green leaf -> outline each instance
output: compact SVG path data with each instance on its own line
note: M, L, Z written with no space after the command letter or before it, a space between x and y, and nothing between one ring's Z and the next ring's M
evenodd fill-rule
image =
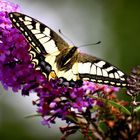
M113 101L109 100L106 101L114 107L121 111L123 113L129 115L131 115L130 111L128 109L121 105Z

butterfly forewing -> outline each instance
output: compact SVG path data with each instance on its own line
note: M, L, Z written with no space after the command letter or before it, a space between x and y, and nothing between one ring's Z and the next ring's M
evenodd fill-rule
M59 36L55 32L45 25L37 20L33 18L23 14L21 13L13 12L8 14L13 24L25 37L31 46L31 50L30 48L29 52L30 53L32 58L32 62L35 66L36 69L40 69L43 73L44 75L48 77L49 74L52 70L52 68L55 62L56 55L58 55L61 51L62 49L67 48L70 46Z
M68 44L59 36L52 30L48 27L42 23L37 20L30 17L26 15L20 13L14 12L9 14L11 20L14 26L21 31L28 41L37 52L42 54L52 54L57 55L59 52L60 51L65 48L68 47Z

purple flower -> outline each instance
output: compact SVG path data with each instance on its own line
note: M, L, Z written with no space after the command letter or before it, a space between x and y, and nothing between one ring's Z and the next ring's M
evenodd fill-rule
M20 11L20 9L18 5L12 3L5 0L1 0L0 3L0 27L4 29L6 29L4 28L8 29L12 27L11 22L8 16L8 13L11 12L15 11L18 12Z
M38 86L38 81L40 82L42 81L42 77L44 77L40 71L35 71L34 66L31 62L31 57L28 52L29 46L28 42L25 39L22 35L16 28L12 28L12 25L10 20L8 16L8 13L14 11L18 12L19 10L19 6L9 2L5 1L1 0L3 1L0 1L0 16L1 14L0 23L0 80L3 85L6 89L10 86L16 93L18 90L22 90L22 94L28 95L31 90ZM44 80L46 80L45 77Z

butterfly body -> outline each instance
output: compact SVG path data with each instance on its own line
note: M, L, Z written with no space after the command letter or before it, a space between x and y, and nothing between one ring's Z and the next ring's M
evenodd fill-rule
M118 68L103 60L93 56L79 52L79 49L75 46L71 46L66 43L60 36L47 26L42 23L39 21L33 18L23 14L15 12L9 14L9 16L13 24L25 37L31 46L29 52L32 58L32 63L34 63L36 69L40 69L47 77L53 71L55 72L58 78L62 77L69 81L74 80L72 81L83 80L90 81L99 83L103 84L107 84L115 86L123 87L127 86L127 79L126 81L127 76L120 70Z

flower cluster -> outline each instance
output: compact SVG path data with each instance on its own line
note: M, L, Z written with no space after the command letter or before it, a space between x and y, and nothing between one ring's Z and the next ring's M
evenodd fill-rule
M90 110L92 110L94 106L98 105L99 106L103 106L103 102L96 98L102 95L105 95L110 94L119 89L117 87L117 89L112 87L112 88L109 87L104 85L100 85L94 84L90 82L84 82L83 85L84 86L78 87L77 86L72 88L63 86L60 86L61 81L59 80L49 80L51 81L47 82L43 88L36 88L36 90L34 90L38 93L39 99L33 104L37 104L39 105L39 109L38 112L42 114L44 118L43 124L49 124L49 122L55 123L55 118L61 118L62 120L66 120L66 122L69 122L74 121L70 118L76 119L82 116L82 114L88 112L89 114ZM47 117L50 115L51 115L51 117ZM98 96L97 94L98 92Z
M33 89L34 87L38 85L38 82L41 82L43 78L46 80L44 76L42 75L40 71L35 70L33 65L31 62L31 57L28 52L29 46L28 42L25 39L17 29L12 27L12 24L9 18L8 13L11 12L19 12L19 8L18 6L6 1L0 1L0 12L1 16L0 21L1 19L0 26L0 80L6 90L9 86L13 91L17 92L18 90L22 90L22 93L28 95L29 91Z

